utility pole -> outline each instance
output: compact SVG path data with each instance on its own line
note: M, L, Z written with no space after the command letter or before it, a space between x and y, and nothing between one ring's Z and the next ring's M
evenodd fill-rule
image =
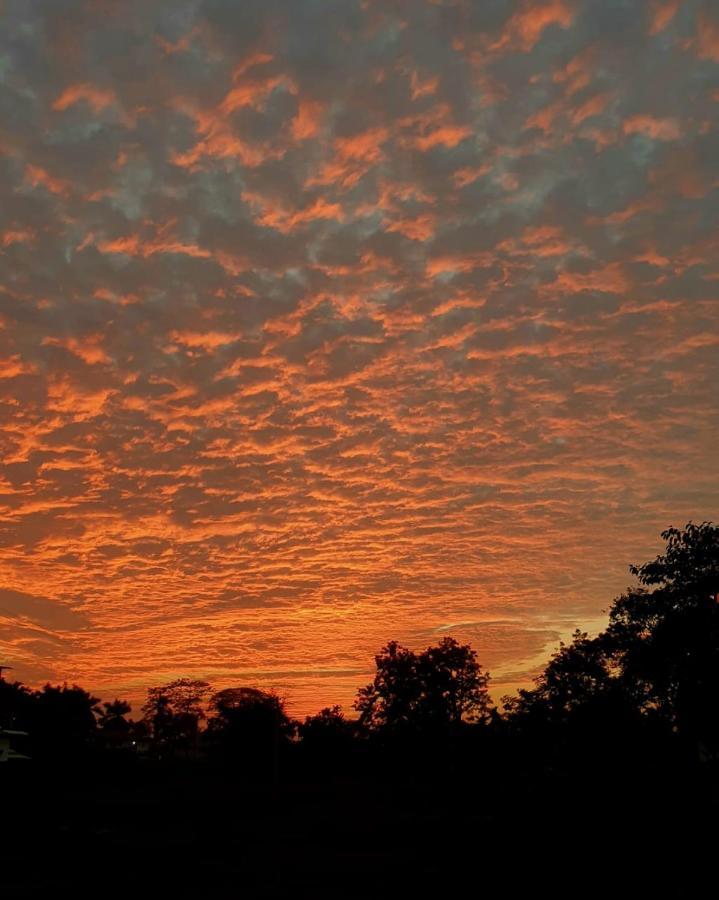
M0 665L0 682L4 681L2 671L11 669L14 668L8 665Z

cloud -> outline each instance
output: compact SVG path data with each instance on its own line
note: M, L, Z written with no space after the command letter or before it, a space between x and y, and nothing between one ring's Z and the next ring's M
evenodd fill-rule
M627 580L627 565L658 553L657 535L667 524L716 517L717 247L713 228L718 154L713 10L705 2L650 2L640 16L627 3L537 2L318 3L181 0L172 4L34 4L5 0L0 37L0 540L6 607L2 649L26 679L68 678L108 696L126 692L137 702L147 685L184 675L277 685L301 713L350 698L371 671L373 654L390 638L423 647L445 628L472 642L503 686L526 684L559 635L597 619Z
M5 588L0 588L0 615L17 622L28 622L51 631L67 632L77 630L88 626L88 621L85 616L63 603L23 592Z

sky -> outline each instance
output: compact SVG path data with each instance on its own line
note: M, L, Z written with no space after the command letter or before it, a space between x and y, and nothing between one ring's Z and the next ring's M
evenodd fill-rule
M633 581L627 569L660 553L664 527L719 518L719 264L718 213L719 7L699 0L445 0L166 0L0 0L0 658L26 683L77 682L105 699L128 697L138 706L146 688L183 676L280 690L298 715L351 700L373 671L373 656L391 638L419 650L447 635L472 643L498 697L525 685L573 629L600 629L612 599Z

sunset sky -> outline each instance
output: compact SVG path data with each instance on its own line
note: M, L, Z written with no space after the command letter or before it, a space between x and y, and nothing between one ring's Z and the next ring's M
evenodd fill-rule
M391 638L420 650L447 634L470 642L492 674L495 697L528 683L559 641L576 627L597 630L613 597L632 581L626 566L657 555L664 527L719 517L719 203L719 8L715 2L633 0L361 0L1 0L0 21L0 658L26 683L75 681L106 699L119 695L140 703L146 687L184 676L280 690L298 715L350 700L372 670L372 655Z

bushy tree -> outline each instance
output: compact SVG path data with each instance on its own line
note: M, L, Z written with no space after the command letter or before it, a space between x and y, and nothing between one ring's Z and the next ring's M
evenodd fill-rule
M91 749L97 731L96 712L99 699L76 685L70 687L66 684L55 686L48 683L41 690L34 693L29 729L34 753L41 756L64 757L81 756Z
M719 528L708 521L697 525L690 522L684 529L669 528L661 534L666 543L666 551L652 561L630 569L640 582L640 587L630 590L615 600L609 615L609 626L601 639L627 691L632 693L643 710L661 717L682 737L719 748L719 552Z
M505 698L505 709L516 716L535 718L544 726L555 726L567 722L579 708L604 696L611 690L613 683L609 660L602 642L576 630L570 644L560 643L559 649L552 657L541 674L536 679L534 688L530 690L520 690L516 698Z
M286 712L284 700L273 691L265 691L250 687L225 688L212 696L209 705L211 715L208 728L208 736L215 751L225 762L232 762L260 776L265 776L271 773L276 777L280 754L294 730L294 724Z
M299 727L299 734L305 746L313 750L322 751L330 751L345 746L354 734L355 729L354 724L345 717L340 705L322 708L316 715L307 716Z
M564 726L586 731L636 728L642 723L670 731L692 745L699 745L712 754L719 750L719 528L708 522L697 525L690 522L684 529L669 528L661 534L667 549L651 562L629 568L640 583L615 599L610 610L608 627L593 639L577 631L571 644L561 646L536 681L535 686L504 705L514 722L524 727L533 722L541 728Z
M204 702L210 690L210 686L206 681L182 678L161 686L149 689L146 703L143 707L144 720L150 730L156 751L161 752L189 746L198 735L200 721L205 720Z
M0 728L24 730L28 728L32 717L32 712L36 694L20 682L10 682L0 679Z
M103 743L108 748L122 748L130 738L131 728L131 723L126 717L131 711L131 706L127 701L116 699L112 702L104 701L98 710L98 725Z
M438 645L429 647L421 653L416 653L392 641L375 657L376 673L372 682L360 690L354 705L359 714L359 725L372 731L398 731L410 729L444 729L458 725L462 722L481 722L488 718L491 708L488 690L489 674L483 672L476 658L476 652L468 645L459 644L455 639L446 636Z
M131 712L132 707L127 701L116 699L110 702L106 701L101 704L98 713L98 724L102 730L116 726L121 722L128 724L125 717Z

